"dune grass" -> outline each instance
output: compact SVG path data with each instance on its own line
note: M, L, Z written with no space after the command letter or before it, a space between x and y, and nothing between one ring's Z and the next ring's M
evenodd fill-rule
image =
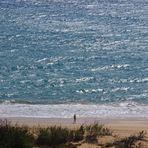
M66 128L63 128L59 126L50 126L52 127L43 128L45 129L41 128L40 127L38 137L36 141L36 144L39 145L43 145L52 146L62 144L69 142L77 142L83 140L84 136L84 127L82 126L80 126L80 128L74 130Z
M66 143L69 139L69 130L66 128L58 127L55 126L47 128L43 129L40 129L40 131L37 139L36 142L39 145L46 145L50 146L55 145Z
M50 147L54 148L54 147L58 148L59 146L64 148L68 148L73 147L71 148L76 148L78 144L87 143L92 143L98 145L98 141L100 137L107 136L112 136L113 138L112 132L113 131L97 123L95 123L91 125L82 125L78 128L76 129L72 129L66 128L59 126L53 126L45 128L39 127L37 129L36 133L33 133L32 130L27 127L21 126L23 127L21 127L17 125L13 125L9 122L6 120L0 120L0 148L32 148L36 146L37 147ZM135 145L137 141L141 141L144 140L146 133L143 131L139 133L138 134L129 136L130 137L122 138L117 138L111 143L107 143L101 146L103 147L126 148L131 148ZM138 147L137 145L137 148L141 148L140 143Z
M16 125L12 126L7 120L0 120L0 148L32 148L34 143L34 138L33 136L29 131L27 127L20 127Z
M85 138L86 142L92 143L93 141L94 143L97 142L97 137L102 136L108 135L112 135L112 131L108 128L107 128L102 125L97 124L99 123L95 123L92 125L86 125L85 127L85 131L86 133Z

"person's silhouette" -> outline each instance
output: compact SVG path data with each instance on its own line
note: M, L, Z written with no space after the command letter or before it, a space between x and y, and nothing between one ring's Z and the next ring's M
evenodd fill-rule
M76 115L75 113L73 117L74 121L73 123L76 123Z

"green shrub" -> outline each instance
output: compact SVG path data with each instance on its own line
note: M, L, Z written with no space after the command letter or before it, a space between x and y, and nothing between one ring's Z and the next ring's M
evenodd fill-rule
M85 133L84 128L84 126L82 126L84 125L80 126L80 128L76 130L73 130L73 131L72 135L73 133L72 137L72 141L77 142L83 140L84 136L84 131Z
M40 145L49 145L47 146L62 144L67 142L69 138L69 130L67 128L63 128L54 126L54 127L47 128L45 129L41 129L38 136L37 140L37 144Z
M86 132L85 138L87 142L96 142L97 141L97 137L99 136L112 135L112 131L110 129L106 128L102 125L100 125L97 123L93 124L95 125L89 125L85 126L85 130Z
M29 132L28 128L24 127L18 127L17 125L13 126L9 123L11 122L7 122L7 120L0 120L0 143L1 147L6 148L31 148L33 147L34 139L32 134L30 133Z
M36 141L37 144L40 145L50 145L51 141L51 136L49 130L49 128L45 128L47 129L40 129L38 137Z
M98 134L96 130L95 131L95 126L93 126L90 125L85 127L86 129L86 133L85 140L90 143L95 142L97 142L97 134Z

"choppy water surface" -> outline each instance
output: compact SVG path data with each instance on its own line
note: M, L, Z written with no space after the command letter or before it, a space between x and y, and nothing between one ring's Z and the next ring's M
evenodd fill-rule
M108 105L128 102L129 104L136 103L136 106L143 104L148 105L148 0L0 0L0 101L6 103L9 99L10 102L43 104L47 103L51 104L77 104L106 104Z

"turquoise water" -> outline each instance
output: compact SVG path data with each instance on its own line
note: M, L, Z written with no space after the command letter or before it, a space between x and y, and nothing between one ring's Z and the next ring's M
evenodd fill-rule
M1 102L9 102L41 104L99 104L109 104L129 102L140 104L148 104L148 0L103 0L52 0L0 0L0 98Z

